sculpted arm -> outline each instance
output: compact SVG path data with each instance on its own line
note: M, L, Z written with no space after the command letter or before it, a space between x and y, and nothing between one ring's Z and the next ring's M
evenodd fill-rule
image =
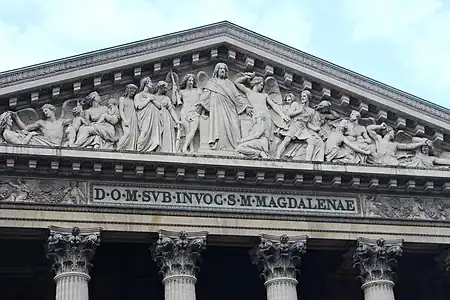
M273 109L278 115L284 119L284 121L288 122L290 120L289 116L287 116L283 113L281 109L278 105L274 103L272 99L268 96L266 97L266 101L269 107Z
M32 131L40 129L42 126L42 120L39 120L31 124L27 125L26 126L23 122L15 112L13 115L14 120L17 125L21 130Z
M288 116L292 118L295 117L303 112L303 106L300 106L297 102L293 102L295 103L292 103L291 108L288 114L290 115Z
M398 143L397 145L397 149L404 150L413 150L418 148L424 145L426 145L425 140L424 142L410 143Z
M234 81L235 85L237 88L239 90L245 94L246 94L247 98L251 90L245 86L245 82L249 79L250 79L250 76L246 75L246 76L241 77L237 79Z
M21 144L24 145L28 144L33 136L37 134L36 132L30 132L24 137L26 138L20 138L20 136L16 133L12 131L5 131L3 135L6 141L12 144L21 145Z
M370 151L363 150L359 147L353 143L348 140L348 139L344 137L342 141L343 141L344 145L345 144L354 151L360 153L368 155L370 154Z
M367 133L369 137L376 141L378 141L380 138L376 131L384 128L384 126L382 125L370 125L365 129L367 129Z
M435 157L433 161L433 163L439 165L443 165L450 166L450 159L447 159Z

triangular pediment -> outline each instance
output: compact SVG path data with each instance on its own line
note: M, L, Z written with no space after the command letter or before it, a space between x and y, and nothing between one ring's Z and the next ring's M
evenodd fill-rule
M55 105L57 118L73 119L72 111L75 106L83 104L87 96L94 91L98 92L101 105L107 108L109 99L120 99L128 83L139 86L143 78L150 76L155 85L158 81L171 81L170 71L179 85L185 75L191 73L196 76L201 72L211 77L217 63L222 62L227 64L232 81L248 72L265 79L272 78L265 85L275 82L279 90L279 96L265 90L273 101L282 101L288 93L292 92L298 100L303 89L309 90L312 96L306 115L318 112L313 108L322 101L329 101L333 117L328 118L324 112L321 123L328 123L327 135L345 120L349 125L348 131L357 130L348 118L353 111L361 116L360 125L365 134L344 135L344 141L337 138L337 151L346 147L347 137L372 139L371 144L365 151L373 151L376 138L383 138L386 128L378 127L384 124L396 133L393 143L417 145L422 142L435 151L432 155L427 154L427 166L444 165L448 164L450 141L450 110L441 107L272 40L228 22L214 24L76 56L11 71L0 73L0 101L3 111L15 111L24 124L28 125L45 118L39 108L48 103ZM195 152L229 157L230 149L218 149L197 152L203 146L207 147L212 140L224 137L236 140L231 143L234 151L241 138L251 137L256 121L246 114L245 105L233 104L239 118L230 117L225 123L212 125L209 101L205 104L206 115L193 123L200 129L194 134ZM312 122L305 115L304 120L298 119L296 125L280 129L275 121L270 130L269 144L278 143L274 146L269 145L269 157L276 157L277 147L287 136L292 140L282 154L282 158L302 160L308 157L307 141L311 138L309 131L315 131L314 136L321 137L320 130L309 128L302 131L301 127ZM111 130L99 133L93 128L85 132L91 139L104 135L115 135L116 141L102 149L115 151L118 141L126 128L121 124L119 112L118 119ZM179 153L188 132L177 133L172 120L170 125L161 125L161 131L174 131L162 138L173 144L170 153ZM355 151L353 143L347 150L334 154L335 160L322 153L317 158L305 160L346 163L369 163L365 160L344 159L350 155L344 151ZM423 163L408 162L415 159L420 147L400 146L396 155L406 159L405 166L424 167ZM97 142L87 141L78 144L75 148L104 147ZM175 112L180 119L186 118L187 114L173 99ZM293 153L286 154L294 142L300 144L300 154ZM60 145L42 142L41 146L67 146L67 131ZM327 136L314 151L325 151ZM236 137L230 126L237 126L242 136ZM46 133L37 125L38 137L29 137L31 141ZM224 112L220 106L216 112L220 121ZM170 113L155 121L164 124L164 118L170 118ZM201 134L202 128L218 132ZM252 154L247 156L261 157L254 148ZM252 78L241 83L248 88ZM290 107L286 105L284 112L288 116ZM237 89L241 96L246 97L241 88ZM95 117L87 122L96 123ZM253 148L264 147L256 143ZM277 110L269 106L271 113ZM134 147L125 150L138 151ZM153 126L153 123L138 126ZM384 164L384 160L373 163ZM154 86L150 93L155 93ZM155 134L149 130L148 135ZM88 125L78 124L77 127Z

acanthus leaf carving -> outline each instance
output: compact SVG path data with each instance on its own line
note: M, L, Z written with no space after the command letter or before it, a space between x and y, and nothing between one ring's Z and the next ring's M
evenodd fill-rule
M254 263L258 266L261 271L261 275L267 281L278 278L290 278L295 279L301 265L302 257L306 251L307 236L289 237L286 235L277 236L262 234L260 237L260 242L253 255Z
M164 278L176 275L188 275L194 277L198 271L199 267L197 265L201 257L201 253L206 247L206 240L207 232L190 232L190 233L183 231L179 232L175 232L160 230L158 239L155 246L152 250L153 258L159 267L160 271Z
M360 272L359 277L363 285L375 281L381 280L393 282L395 273L394 270L397 264L397 258L401 256L403 251L403 240L399 239L393 240L359 238L357 242L357 245L355 253L353 257L354 267L359 268Z
M50 227L50 234L47 241L47 257L53 261L53 265L52 267L56 274L56 275L67 272L79 272L87 274L92 266L91 261L95 253L96 249L100 244L100 229L86 229L82 230L77 227L71 229L56 227Z

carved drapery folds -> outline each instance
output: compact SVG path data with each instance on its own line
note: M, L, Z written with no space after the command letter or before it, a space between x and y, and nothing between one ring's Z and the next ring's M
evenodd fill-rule
M278 278L290 278L295 279L297 273L301 264L302 256L306 251L307 236L292 237L290 238L286 235L277 236L262 234L260 237L261 240L254 256L254 263L258 266L261 271L261 274L266 282Z
M206 247L206 240L207 232L191 232L189 233L184 231L178 232L159 230L159 237L155 247L152 250L154 259L159 267L164 279L171 276L180 275L186 275L195 277L198 268L197 264L201 257L201 253Z
M181 153L205 153L222 156L237 156L264 159L283 159L360 164L370 164L426 168L450 166L450 152L435 147L442 147L440 140L414 136L371 117L362 117L359 111L347 111L318 95L314 95L310 85L294 93L288 90L282 90L273 76L262 77L254 73L238 73L230 76L227 64L218 63L211 75L202 70L194 74L184 74L180 84L179 75L171 71L165 78L154 83L150 77L145 77L133 84L127 84L122 91L104 95L92 90L86 97L67 100L58 109L49 103L42 106L42 117L32 108L22 109L16 112L6 111L0 115L0 140L6 144L99 149L144 152Z
M86 229L82 230L77 227L71 229L56 227L50 227L50 234L47 241L47 257L53 261L52 267L56 275L69 272L76 272L88 274L91 266L91 261L100 242L100 229Z
M354 266L359 268L360 272L360 277L363 288L371 283L384 282L394 285L394 270L397 264L397 258L402 255L403 240L399 239L393 240L358 238L356 251L353 257L354 261Z

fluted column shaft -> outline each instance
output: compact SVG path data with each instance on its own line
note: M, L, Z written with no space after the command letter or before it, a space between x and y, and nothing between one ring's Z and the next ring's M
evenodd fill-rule
M81 230L77 227L71 229L55 227L51 227L47 248L47 256L53 260L53 269L56 274L54 278L56 284L56 300L89 300L88 283L90 279L89 272L90 267L92 266L90 262L100 241L100 229L95 229Z
M360 268L360 278L362 283L361 287L364 293L365 300L395 300L394 289L394 269L397 263L397 257L401 256L403 241L401 240L390 240L388 241L381 239L376 240L372 239L359 238L357 248L354 257L355 266Z
M178 233L173 231L159 231L159 238L153 251L153 256L158 265L163 276L163 282L165 290L165 300L195 300L196 296L195 285L197 280L196 275L198 268L197 264L200 259L201 252L206 246L206 232L198 232L188 233L183 231Z
M261 241L255 252L254 263L258 265L261 270L261 274L265 280L265 284L267 296L267 300L297 300L297 293L296 284L297 286L296 274L301 264L301 256L306 252L306 236L294 237L291 242L288 236L284 235L280 237L262 234Z

